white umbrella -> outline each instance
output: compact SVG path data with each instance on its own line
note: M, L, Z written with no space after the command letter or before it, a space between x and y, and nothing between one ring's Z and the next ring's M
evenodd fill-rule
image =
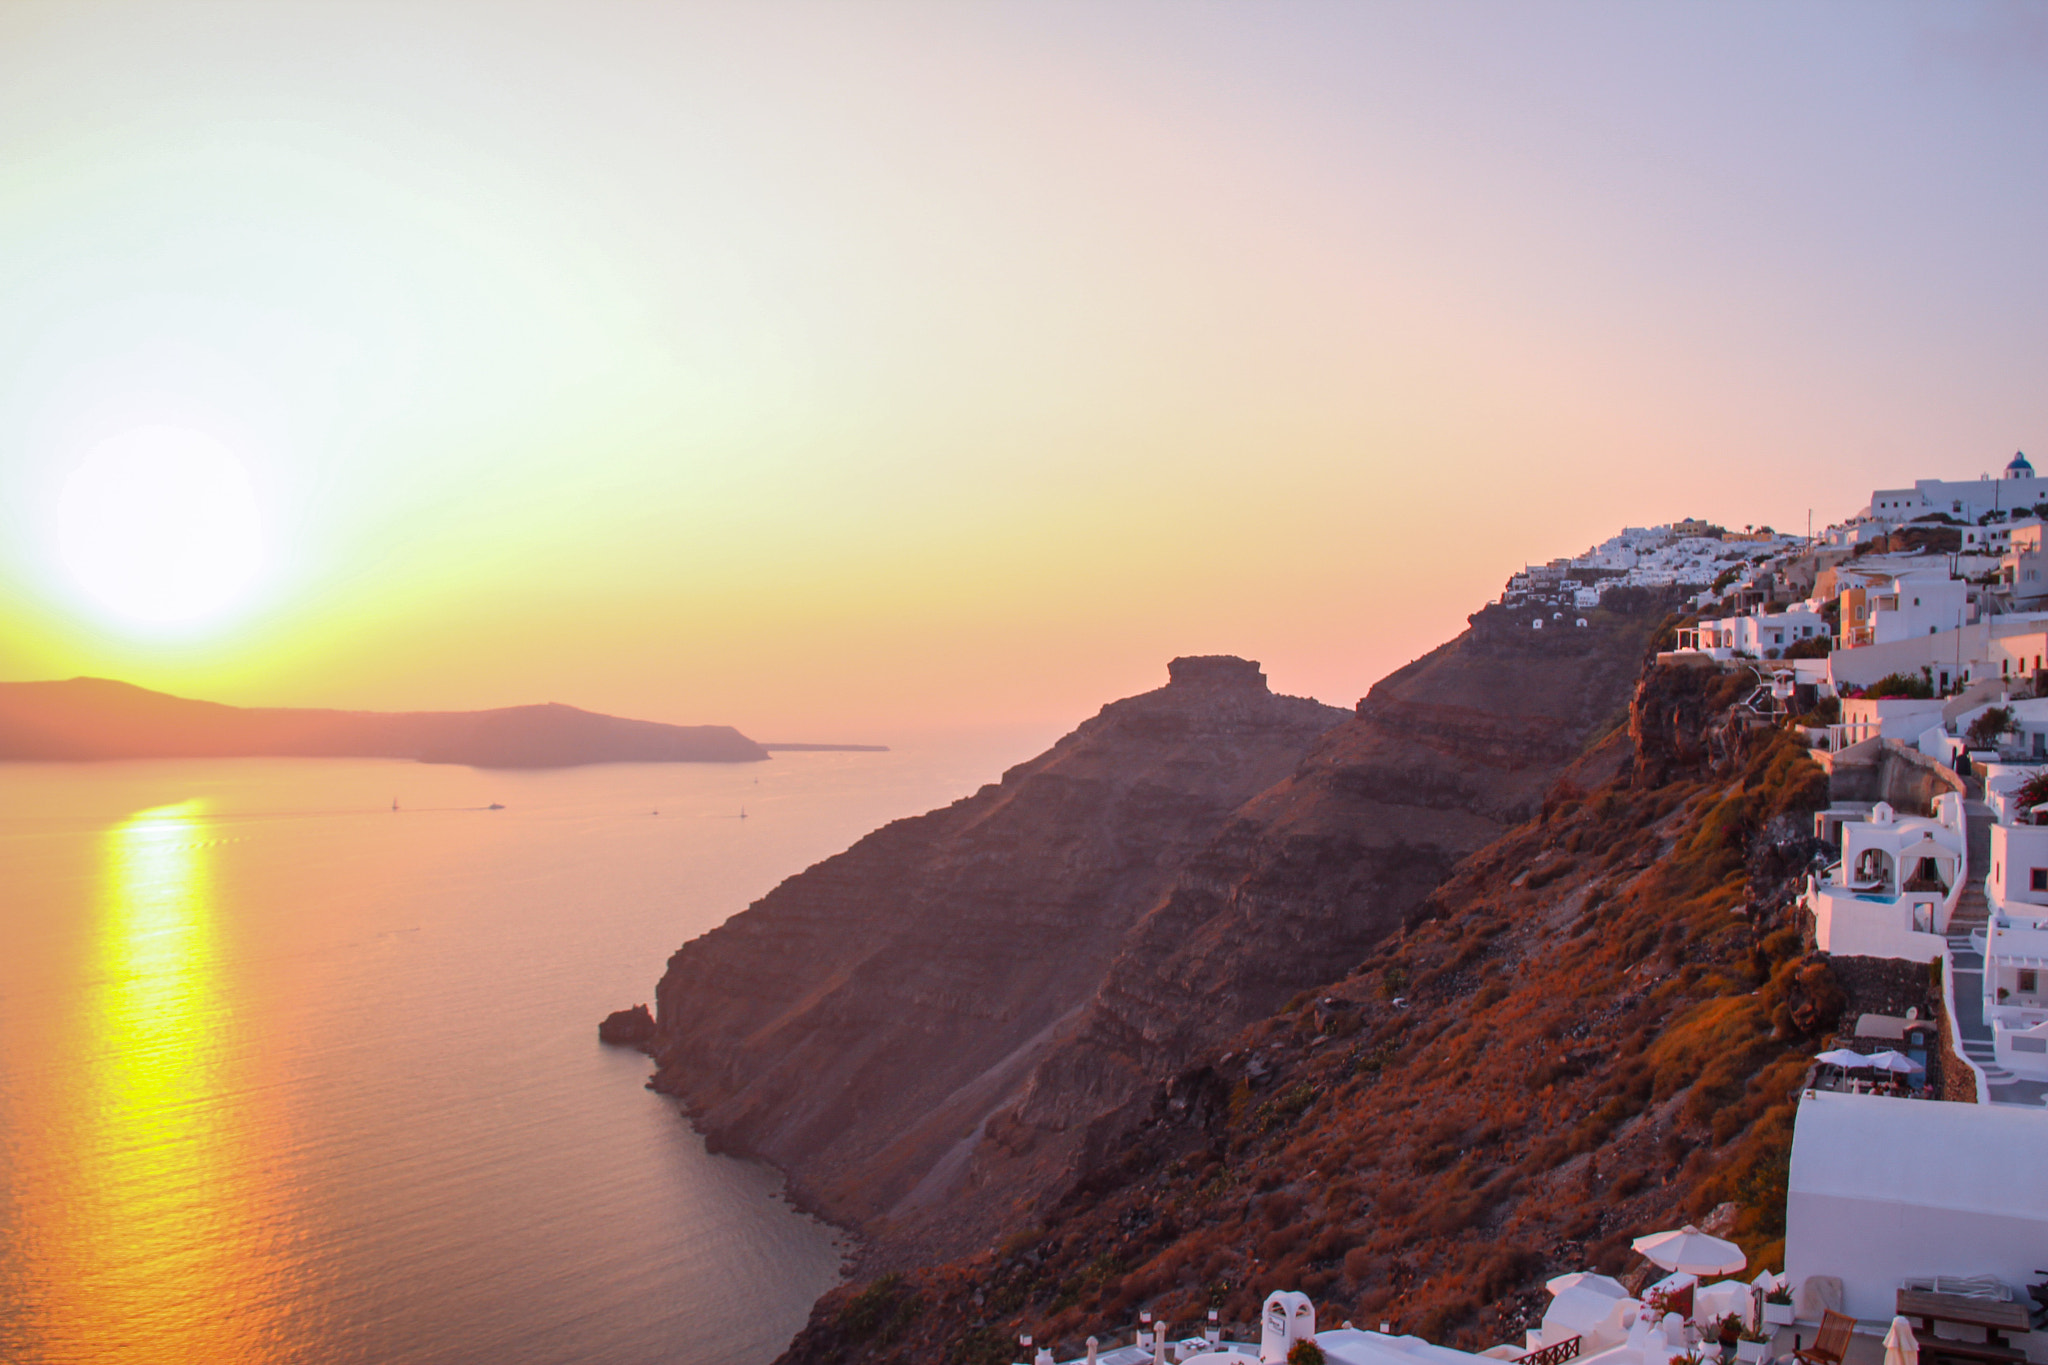
M1698 1275L1731 1273L1743 1269L1746 1264L1746 1256L1735 1244L1703 1233L1690 1224L1679 1230L1650 1234L1633 1240L1633 1249L1666 1270Z
M1902 1316L1895 1316L1884 1340L1886 1351L1883 1365L1917 1365L1919 1353L1916 1337L1907 1319Z
M1868 1064L1891 1072L1908 1074L1925 1070L1924 1066L1897 1051L1888 1049L1869 1055Z
M1816 1060L1827 1064L1845 1068L1867 1068L1874 1064L1871 1057L1848 1049L1839 1048L1816 1055Z

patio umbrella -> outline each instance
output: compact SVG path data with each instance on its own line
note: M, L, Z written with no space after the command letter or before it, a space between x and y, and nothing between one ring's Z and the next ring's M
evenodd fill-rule
M1866 1068L1874 1064L1870 1056L1843 1047L1816 1055L1815 1060L1831 1065L1846 1068Z
M1885 1352L1884 1365L1917 1365L1919 1353L1916 1337L1907 1319L1902 1316L1895 1316L1884 1340Z
M1923 1066L1897 1051L1888 1049L1869 1055L1868 1064L1891 1072L1907 1074L1926 1070Z
M1735 1244L1703 1233L1690 1224L1681 1229L1651 1234L1634 1239L1632 1248L1665 1270L1699 1275L1731 1273L1743 1269L1746 1264L1746 1256Z

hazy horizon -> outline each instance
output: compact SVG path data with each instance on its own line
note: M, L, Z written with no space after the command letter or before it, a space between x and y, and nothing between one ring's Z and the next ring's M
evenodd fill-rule
M1109 700L1158 687L1173 655L1228 652L1261 661L1276 690L1341 704L1448 638L1522 563L1575 552L1621 528L1691 516L1801 530L1854 512L1874 486L1989 472L2048 433L2048 268L2035 240L2048 203L2048 14L2021 6L1380 5L638 5L20 4L0 9L0 156L0 678L102 677L237 705L457 711L553 700L619 716L734 727L764 740L871 742L930 727L1068 727ZM165 449L199 475L139 493Z

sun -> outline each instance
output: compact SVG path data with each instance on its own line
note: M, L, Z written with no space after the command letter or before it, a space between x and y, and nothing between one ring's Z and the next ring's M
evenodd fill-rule
M212 619L245 597L254 584L265 558L262 512L246 468L227 447L203 433L168 427L146 427L128 431L93 448L66 482L58 505L57 544L62 563L89 598L125 621L149 627L177 626Z

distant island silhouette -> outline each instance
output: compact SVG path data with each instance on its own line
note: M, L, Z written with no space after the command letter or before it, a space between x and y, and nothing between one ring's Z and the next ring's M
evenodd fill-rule
M747 762L768 760L769 750L729 726L682 726L603 715L556 703L466 712L388 712L239 707L177 697L114 680L83 677L62 681L0 683L0 761L62 761L148 758L275 757L383 757L491 768L550 768L609 762ZM784 745L788 748L852 748L869 746Z

